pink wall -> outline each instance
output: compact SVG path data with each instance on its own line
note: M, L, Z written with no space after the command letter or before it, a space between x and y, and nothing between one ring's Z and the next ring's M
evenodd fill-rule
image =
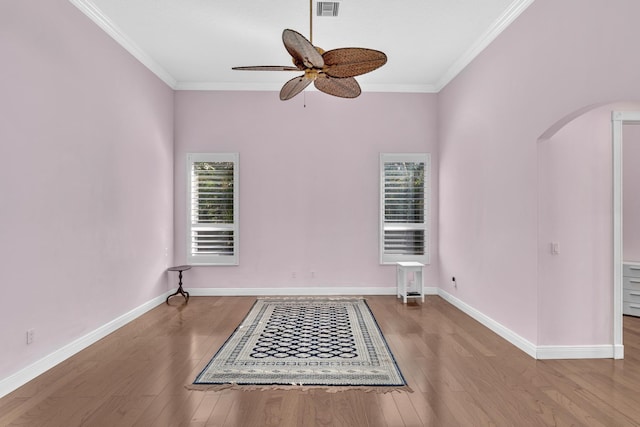
M550 0L537 0L451 83L439 94L440 184L440 232L439 241L442 279L456 275L458 286L455 290L447 279L442 281L444 289L533 343L576 343L576 337L582 337L583 345L611 343L609 331L599 330L585 337L571 318L585 311L598 310L605 319L612 316L609 302L592 298L590 305L583 307L572 305L559 307L540 304L538 284L538 138L562 118L588 106L620 100L640 100L640 56L631 54L630 41L640 39L640 29L636 19L640 11L640 2L633 0L595 1L566 0L561 2ZM561 323L558 334L548 336L548 330L539 328L539 319L550 317ZM575 289L579 279L570 278L561 284Z
M379 265L378 244L379 152L429 152L432 156L433 221L431 246L433 263L425 269L426 286L438 286L437 235L437 177L436 96L428 94L386 94L366 93L354 100L339 99L316 92L306 93L306 109L302 96L287 102L278 101L276 93L224 92L177 92L175 109L175 225L176 263L184 262L186 242L185 160L187 152L240 152L240 265L236 267L197 267L188 272L189 287L232 288L394 287L395 283L395 267Z
M623 211L623 259L631 261L640 262L640 125L624 125L623 130ZM634 111L640 111L639 108Z
M0 379L14 373L166 291L167 281L164 270L172 255L165 256L165 248L172 248L172 166L172 91L119 46L66 0L34 1L0 1L0 195L0 263L2 274L3 305L0 316ZM25 332L35 328L35 342L26 346Z

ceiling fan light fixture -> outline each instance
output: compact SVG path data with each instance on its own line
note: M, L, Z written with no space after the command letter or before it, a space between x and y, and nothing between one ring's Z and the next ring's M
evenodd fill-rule
M337 17L338 15L340 2L336 2L318 1L317 4L317 16L326 17Z

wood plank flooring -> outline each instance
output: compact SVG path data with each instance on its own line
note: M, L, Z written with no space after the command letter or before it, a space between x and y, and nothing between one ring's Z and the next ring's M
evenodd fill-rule
M426 302L404 305L393 296L373 296L367 300L413 392L380 394L355 391L332 393L318 390L304 391L246 391L228 390L217 392L190 391L186 388L242 320L256 299L251 297L193 297L186 306L176 297L170 306L163 304L69 359L0 400L0 426L96 426L100 427L139 426L280 426L557 426L640 426L640 318L624 317L625 360L535 361L437 296L428 296Z

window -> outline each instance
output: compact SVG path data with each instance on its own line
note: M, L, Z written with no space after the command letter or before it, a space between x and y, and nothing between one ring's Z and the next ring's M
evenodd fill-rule
M402 261L414 261L429 264L429 196L430 158L429 154L397 154L381 153L380 158L380 264L390 264Z
M187 169L188 181L187 201L188 205L187 260L189 264L200 265L238 265L238 163L239 157L237 153L217 154L187 154Z

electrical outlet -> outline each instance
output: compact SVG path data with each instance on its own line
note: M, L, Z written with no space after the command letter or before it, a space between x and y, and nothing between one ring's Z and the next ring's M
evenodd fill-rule
M455 277L452 277L452 280L454 288L457 288L457 284L456 279Z
M291 278L294 279L296 278L296 273L295 271L291 273Z
M314 279L316 275L316 272L315 271L311 271L310 274L312 279Z
M26 333L26 342L28 345L33 343L35 331L34 329L28 329Z

